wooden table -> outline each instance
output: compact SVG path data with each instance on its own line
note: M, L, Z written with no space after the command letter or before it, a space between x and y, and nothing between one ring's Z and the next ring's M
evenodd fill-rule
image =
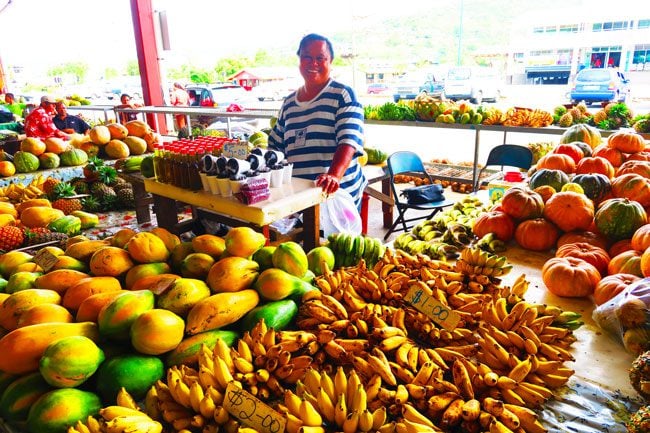
M308 251L320 244L320 204L324 198L321 188L315 187L313 181L293 177L291 183L278 188L271 188L271 199L250 205L246 205L240 202L234 197L225 197L214 195L204 191L194 192L167 184L160 183L152 179L144 179L145 190L153 195L154 203L154 210L156 214L158 225L175 233L183 232L178 223L177 201L188 204L200 210L205 210L214 215L214 220L230 226L239 226L246 225L261 229L267 239L271 239L268 226L272 223L299 212L303 212L303 248Z
M367 165L362 168L365 177L368 181L368 185L364 190L362 198L361 212L362 226L362 233L367 235L368 229L367 225L368 217L368 201L370 197L374 198L382 202L383 224L383 228L391 228L393 221L393 208L395 204L390 183L390 177L386 169L385 165ZM370 185L381 181L381 192Z
M138 172L131 173L122 172L118 174L120 176L132 185L134 195L135 207L137 221L140 225L151 221L150 206L153 202L151 195L146 192L144 186L144 176Z

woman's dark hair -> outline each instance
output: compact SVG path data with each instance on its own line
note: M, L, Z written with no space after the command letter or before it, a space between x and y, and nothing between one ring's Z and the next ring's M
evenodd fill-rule
M300 42L298 50L296 54L300 55L301 50L308 44L315 41L322 41L326 43L329 52L332 60L334 59L334 54L333 47L329 39L319 34L312 33L303 37Z

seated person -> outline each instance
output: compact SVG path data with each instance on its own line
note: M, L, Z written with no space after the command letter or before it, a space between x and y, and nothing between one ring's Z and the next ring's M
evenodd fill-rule
M41 98L41 102L38 108L34 109L25 119L25 134L29 137L35 137L43 139L51 137L58 137L67 140L71 137L66 133L58 129L54 124L52 119L56 113L55 108L55 101L53 97L45 95Z
M79 116L67 114L67 107L61 100L55 104L57 113L53 120L53 121L57 128L69 134L75 133L82 134L87 134L91 127L82 119Z
M126 94L122 94L120 98L121 104L115 107L118 108L138 108L143 106L133 101L130 95ZM119 117L120 123L124 124L125 123L132 120L137 120L137 113L132 113L120 112Z
M15 100L15 97L13 93L8 92L5 95L3 103L6 108L16 116L16 118L21 119L23 118L23 113L26 107L26 103L21 103Z
M8 123L13 122L15 121L15 117L13 113L4 105L0 104L0 123Z

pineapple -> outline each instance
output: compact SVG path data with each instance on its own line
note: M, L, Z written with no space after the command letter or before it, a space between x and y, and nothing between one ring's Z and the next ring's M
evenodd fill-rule
M16 249L22 246L24 239L24 235L23 231L19 228L15 226L5 226L0 228L0 250L6 252Z
M133 190L130 186L128 187L124 187L116 189L117 199L119 207L124 208L135 208L135 202Z
M48 177L43 184L42 190L48 197L52 197L54 188L62 181L52 177Z
M604 120L606 120L608 116L605 110L601 109L594 114L593 119L594 124L598 124Z
M583 117L583 112L577 107L575 107L567 111L571 114L573 122L576 123Z
M576 106L583 115L587 115L587 106L585 102L583 101L582 101L576 105Z
M570 112L566 113L560 117L558 124L562 127L568 127L572 125L573 123L573 118Z
M104 211L110 211L115 210L118 206L118 201L117 196L113 189L109 190L113 193L111 194L107 194L101 198L100 202L101 204L101 209Z
M83 210L90 212L96 212L100 210L101 206L100 202L96 197L91 195L82 199L82 202Z
M88 184L84 179L80 178L75 178L71 183L73 187L77 194L87 194L89 193L89 189Z
M98 168L98 181L106 185L110 185L114 182L117 177L117 171L112 167L107 166L103 166Z
M83 208L82 204L80 200L75 198L60 198L52 202L52 207L60 210L64 212L64 214L68 215L77 210L82 210Z
M37 245L54 241L65 242L69 236L63 233L54 232L44 227L37 227L25 230L25 239L23 245L27 246Z
M60 198L69 197L76 195L76 192L74 188L70 183L66 182L60 182L53 188L52 193L50 198L55 200Z
M101 158L95 157L90 157L87 163L83 169L83 174L87 181L93 181L97 180L98 176L98 171L100 167L104 166L104 162Z

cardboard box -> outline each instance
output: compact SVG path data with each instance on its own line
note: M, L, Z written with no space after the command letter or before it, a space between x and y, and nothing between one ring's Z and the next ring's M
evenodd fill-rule
M506 190L514 186L525 187L528 183L524 181L516 182L509 182L500 180L489 182L487 186L489 199L493 202L500 200Z

